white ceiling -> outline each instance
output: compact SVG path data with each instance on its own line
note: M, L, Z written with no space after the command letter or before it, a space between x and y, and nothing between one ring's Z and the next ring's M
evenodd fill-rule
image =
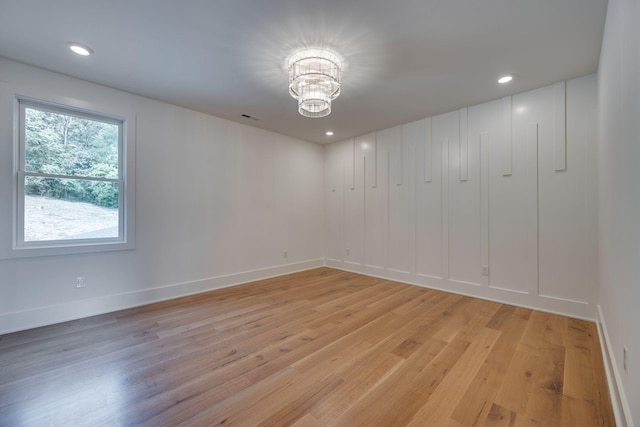
M597 71L607 0L181 0L0 0L0 56L254 126L319 143L340 140ZM299 116L296 102L287 92L286 56L301 47L329 47L345 57L342 94L333 103L333 114L320 120ZM96 54L84 59L68 52L66 41L78 41L91 47ZM515 73L516 80L508 86L498 86L495 78L504 73ZM240 117L243 113L261 118L258 122ZM330 139L323 134L328 128L336 132Z

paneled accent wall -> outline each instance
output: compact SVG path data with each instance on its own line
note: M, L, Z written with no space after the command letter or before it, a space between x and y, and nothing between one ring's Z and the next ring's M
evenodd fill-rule
M595 74L410 123L325 146L326 212L326 258L329 266L489 299L585 318L594 319L597 270L597 224L594 180L596 128L593 118L597 107Z

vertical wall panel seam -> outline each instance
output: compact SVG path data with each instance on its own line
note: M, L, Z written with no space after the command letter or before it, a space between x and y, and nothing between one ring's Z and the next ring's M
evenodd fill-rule
M414 269L413 274L417 275L418 263L418 244L419 240L417 234L417 227L419 216L418 207L419 189L420 189L418 173L418 159L415 159L415 163L416 165L415 170L416 172L414 178L415 183L413 191L414 205L414 228L413 232L414 238Z
M440 252L440 274L444 280L446 280L444 268L444 261L445 257L444 248L445 221L444 214L444 146L444 141L440 141L440 157L439 161L440 167L440 184L439 182L440 190L440 249L439 254Z
M446 253L446 280L449 280L450 276L450 248L451 244L450 239L450 195L450 191L451 187L450 182L450 164L451 160L450 147L450 140L448 139L446 140L447 148L447 170L446 207L446 213L445 217L447 218L446 231L447 250Z
M342 235L343 239L341 251L341 257L344 263L346 259L347 235L347 224L346 219L347 215L346 208L346 196L347 192L345 191L346 183L346 163L344 159L341 162L342 169L341 173L342 177L341 181L342 203Z
M395 183L399 186L402 186L404 183L404 137L403 126L400 126L400 142L399 165L399 180Z
M239 227L238 220L239 222L237 194L238 190L238 179L237 175L238 165L238 142L235 137L235 132L234 136L232 148L232 161L234 166L232 176L232 190L233 203L232 207L233 219L233 235L238 237L238 231ZM237 244L235 241L232 250L235 254Z
M410 273L415 275L417 268L416 255L417 257L417 239L416 234L417 226L416 222L417 220L416 209L417 203L416 194L416 190L418 182L419 173L417 171L418 160L417 159L417 146L413 145L412 148L412 155L409 160L408 177L414 176L414 179L408 179L408 193L411 231L410 238L412 241L410 246L412 253L411 259L413 260L410 266Z
M391 175L391 153L387 150L387 163L387 174L386 209L386 238L385 261L385 269L388 269L390 265L389 257L390 251L390 216L391 208L390 204L391 182L392 182Z
M483 253L484 249L483 244L483 219L484 215L483 206L483 184L484 186L483 173L485 168L483 168L483 152L482 135L480 132L479 137L479 160L478 164L479 174L479 189L478 193L479 209L480 214L478 220L479 220L480 236L480 259L481 265L484 265L484 260ZM480 282L482 286L484 279L481 276Z
M535 129L536 151L536 222L536 263L537 261L536 270L536 288L537 290L536 295L540 295L540 180L539 147L539 126L536 122Z
M491 138L489 133L487 133L486 143L487 145L486 149L487 151L487 166L486 164L487 171L486 196L487 194L486 207L486 215L487 213L486 222L487 231L486 236L487 240L486 243L487 269L488 267L487 284L488 288L491 284L491 254L490 250L491 234L491 223L490 219L491 215L491 178Z
M479 134L480 146L480 199L481 217L480 221L481 231L481 261L487 266L488 270L486 281L486 286L490 286L490 274L491 276L489 244L490 234L490 222L489 218L490 212L490 170L489 133L485 132ZM486 196L484 201L482 197L483 193ZM483 159L486 162L483 168ZM484 263L486 259L486 265ZM484 241L482 241L484 236Z
M366 157L364 154L362 158L363 162L363 173L362 171L363 181L362 189L363 195L363 218L362 225L363 229L362 246L362 253L361 264L366 266L367 262L367 244L366 246L367 238L367 230L366 226L367 220L367 196L366 198L367 190L367 184L366 180L367 174L367 166Z
M526 139L527 145L531 146L533 156L532 161L535 164L531 166L535 174L532 178L532 182L535 186L535 197L534 201L535 205L531 207L531 214L535 215L535 221L531 221L535 227L535 231L532 242L535 246L533 253L535 260L532 260L535 266L534 279L532 286L529 292L533 291L537 297L540 293L540 228L539 224L540 212L539 206L540 202L539 175L539 123L529 123L526 127Z

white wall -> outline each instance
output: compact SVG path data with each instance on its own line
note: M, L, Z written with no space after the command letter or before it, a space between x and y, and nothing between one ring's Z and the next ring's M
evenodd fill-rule
M637 307L640 303L640 42L640 3L636 0L609 0L608 9L599 67L599 145L598 156L599 178L599 232L600 286L601 321L604 327L610 360L622 406L626 408L627 423L640 422L640 311ZM624 369L623 349L626 345L628 351L627 370Z
M323 264L323 203L322 199L323 151L321 146L209 116L13 62L0 59L0 105L10 107L15 92L53 93L78 103L87 102L134 111L137 116L136 161L136 246L135 250L92 254L0 260L0 333L52 323L307 268ZM12 111L3 106L0 125L0 235L4 236L0 244L9 247L12 219ZM75 276L86 276L87 287L81 290L75 287Z
M427 286L589 319L596 319L597 275L597 215L595 159L597 130L596 75L592 75L538 89L329 145L325 147L326 243L327 264L331 266ZM489 276L482 275L482 266L488 266Z

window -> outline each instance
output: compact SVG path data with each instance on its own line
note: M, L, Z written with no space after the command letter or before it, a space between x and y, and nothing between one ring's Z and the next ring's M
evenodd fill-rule
M15 241L14 249L27 249L68 248L81 248L78 250L34 253L34 254L67 253L130 248L132 243L126 234L131 228L127 193L130 192L127 181L126 152L126 120L93 112L26 99L18 99L18 142Z

